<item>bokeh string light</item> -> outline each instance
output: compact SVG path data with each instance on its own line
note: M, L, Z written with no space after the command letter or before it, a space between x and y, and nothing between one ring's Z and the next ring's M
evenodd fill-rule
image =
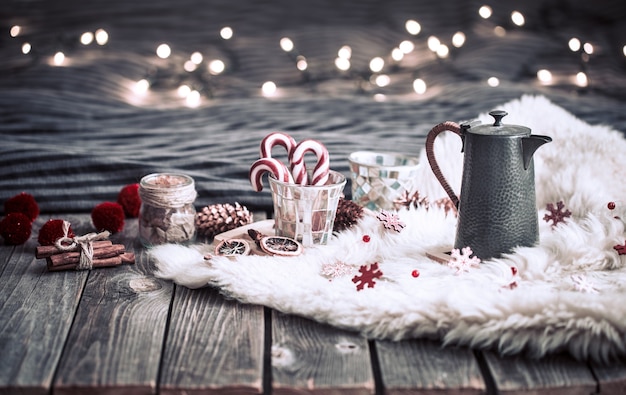
M74 37L60 36L56 40L55 48L51 54L41 53L34 48L32 43L28 41L24 41L20 48L23 55L28 55L32 57L34 61L39 61L41 56L46 56L46 63L52 66L69 66L68 53L72 52L77 48L79 44L86 47L94 43L100 46L104 46L108 43L109 37L107 30L100 28L92 32L83 32L76 41ZM18 25L12 25L8 31L11 38L18 39L22 37L23 26Z
M467 31L457 30L447 39L429 32L427 26L414 19L408 19L403 23L405 38L389 46L389 52L371 58L366 68L355 71L352 60L353 49L348 43L339 47L333 65L321 65L334 69L336 73L329 77L327 72L311 69L307 57L299 51L293 39L287 36L280 38L278 44L300 75L300 83L312 85L325 78L339 78L353 80L358 93L371 95L374 100L385 100L386 89L392 85L395 73L410 72L413 76L410 86L405 88L418 96L425 95L432 85L422 73L422 65L404 61L410 55L431 59L444 65L453 63L456 52L462 51L467 41L473 39L471 26ZM199 107L204 99L214 98L218 94L215 82L223 74L236 72L238 68L238 59L230 42L236 34L231 26L223 26L219 32L218 47L229 59L209 58L200 51L183 54L166 42L155 44L155 60L150 60L146 73L130 88L135 95L142 96L162 90L173 92L189 107ZM94 45L105 46L109 40L108 32L101 28L91 31L85 31L77 37L59 41L57 48L45 47L50 53L44 53L30 41L24 39L21 45L21 51L23 55L47 60L47 64L54 67L69 66L73 57L80 56L79 49ZM568 83L579 88L589 88L591 84L589 77L590 60L598 50L594 44L579 37L572 37L563 45L578 57L579 70L572 74L566 75L550 70L543 65L538 65L535 77L538 85L545 86ZM505 37L508 29L523 29L529 22L521 11L499 10L497 6L482 5L476 11L479 23L490 23L494 37ZM257 94L268 98L280 96L280 88L277 81L259 81ZM22 25L14 25L9 28L9 36L17 40L22 39L24 30ZM501 84L502 76L486 76L485 85L496 88ZM498 24L496 16L505 21L504 25ZM620 48L626 58L626 44ZM421 52L425 47L430 54Z
M279 44L281 48L288 56L294 64L296 68L300 73L302 78L302 81L306 83L310 81L310 75L308 69L308 63L306 58L303 54L299 52L294 43L289 37L284 37L280 39Z

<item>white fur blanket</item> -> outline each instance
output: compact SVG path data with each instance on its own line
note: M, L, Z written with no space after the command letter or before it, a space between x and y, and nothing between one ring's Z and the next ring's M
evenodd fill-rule
M494 349L504 354L525 353L538 357L554 352L567 351L577 358L604 362L626 354L626 258L613 247L625 244L624 222L617 217L626 218L626 183L621 179L626 173L626 141L620 133L603 126L590 126L543 98L526 96L499 107L509 113L504 123L529 126L535 134L550 135L554 141L542 147L535 154L538 212L540 227L540 244L532 248L519 248L512 254L461 271L428 258L425 252L450 247L454 240L456 218L437 208L402 210L397 213L407 226L399 232L387 229L374 215L367 215L354 227L337 235L327 246L310 248L298 257L243 256L238 258L214 257L208 262L202 258L206 246L163 245L152 249L150 254L157 267L156 275L191 288L209 285L217 287L226 295L246 303L261 304L286 313L293 313L336 326L355 330L370 338L401 339L415 337L437 338L448 344ZM462 163L459 137L446 133L437 140L436 147L440 165L454 188L459 189ZM383 277L375 279L374 287L358 290L352 280L361 266L377 263ZM420 192L434 199L445 194L432 175L425 156L422 152L423 175ZM573 215L555 227L543 220L547 204L562 201ZM486 113L479 116L482 122L492 122ZM612 211L607 208L609 201L617 204ZM342 275L340 265L347 265L348 271Z

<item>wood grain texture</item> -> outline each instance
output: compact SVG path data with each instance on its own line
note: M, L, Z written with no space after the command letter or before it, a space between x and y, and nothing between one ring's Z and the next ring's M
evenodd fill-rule
M344 394L357 395L374 394L375 386L368 344L366 339L351 332L344 331L303 318L274 312L272 316L272 342L271 353L272 375L272 395L295 394Z
M478 364L471 351L466 348L443 348L440 343L429 340L420 339L397 342L387 341L376 341L375 343L381 374L381 378L385 395L404 394L480 394L486 392L486 386L482 378Z
M486 363L492 373L499 394L518 394L525 393L559 395L588 395L596 392L597 384L588 366L583 362L578 361L567 355L556 354L539 359L524 358L520 356L510 357L500 357L488 352L484 354Z
M477 353L478 363L468 348L441 348L440 343L423 340L373 342L373 347L361 336L295 316L266 311L263 307L241 304L225 299L214 289L189 290L155 278L145 250L135 242L136 220L127 220L127 229L111 238L137 254L137 264L89 271L47 272L44 260L35 259L36 231L47 218L38 220L32 239L22 246L0 245L0 394L261 394L427 394L431 393L566 394L621 394L626 392L626 361L603 366L579 362L561 354L537 360L515 357L501 358L492 353ZM93 231L89 215L64 216L79 235ZM489 374L483 382L478 365Z
M177 285L171 316L171 322L165 347L159 394L258 394L262 392L263 382L264 313L262 306L243 305L231 300L224 299L216 290L208 288L192 290Z
M150 265L145 251L136 244L137 220L128 220L123 233L111 236L112 241L125 243L128 252L136 249L136 264L94 270L90 272L58 370L54 387L54 394L156 394L158 370L173 286L168 282L156 278L150 274Z
M61 355L87 276L86 272L68 272L48 273L45 260L37 260L34 255L37 244L35 231L30 240L21 246L0 246L0 291L2 308L0 316L0 394L45 394L49 393L56 367ZM32 227L37 230L47 219L39 218ZM81 227L76 218L68 217L80 229Z
M591 368L599 382L599 394L619 395L626 394L626 361L615 361L605 365L591 364Z

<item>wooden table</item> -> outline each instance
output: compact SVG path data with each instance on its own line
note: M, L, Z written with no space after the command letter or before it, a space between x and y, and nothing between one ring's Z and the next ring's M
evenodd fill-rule
M145 250L136 242L137 220L127 220L124 232L112 236L113 241L136 253L136 264L82 271L47 272L45 261L34 258L37 231L48 218L62 218L70 221L77 234L93 232L88 214L39 217L33 228L33 237L23 246L0 246L0 300L2 304L0 323L0 394L259 394L394 394L449 393L480 394L485 393L626 394L626 363L601 366L576 361L564 354L537 360L515 357L501 358L490 352L481 352L463 348L445 348L431 340L389 341L369 341L356 334L254 305L244 305L224 298L214 289L191 290L154 277Z

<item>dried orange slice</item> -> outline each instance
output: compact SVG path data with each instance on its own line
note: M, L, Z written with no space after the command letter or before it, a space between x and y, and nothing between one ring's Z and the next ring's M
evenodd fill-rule
M242 239L227 239L220 242L215 248L215 254L218 255L225 256L248 255L250 252L250 245L246 240Z
M301 254L303 250L303 248L301 244L292 238L280 236L265 236L260 239L259 244L260 248L265 252L272 255L289 256L295 256Z

